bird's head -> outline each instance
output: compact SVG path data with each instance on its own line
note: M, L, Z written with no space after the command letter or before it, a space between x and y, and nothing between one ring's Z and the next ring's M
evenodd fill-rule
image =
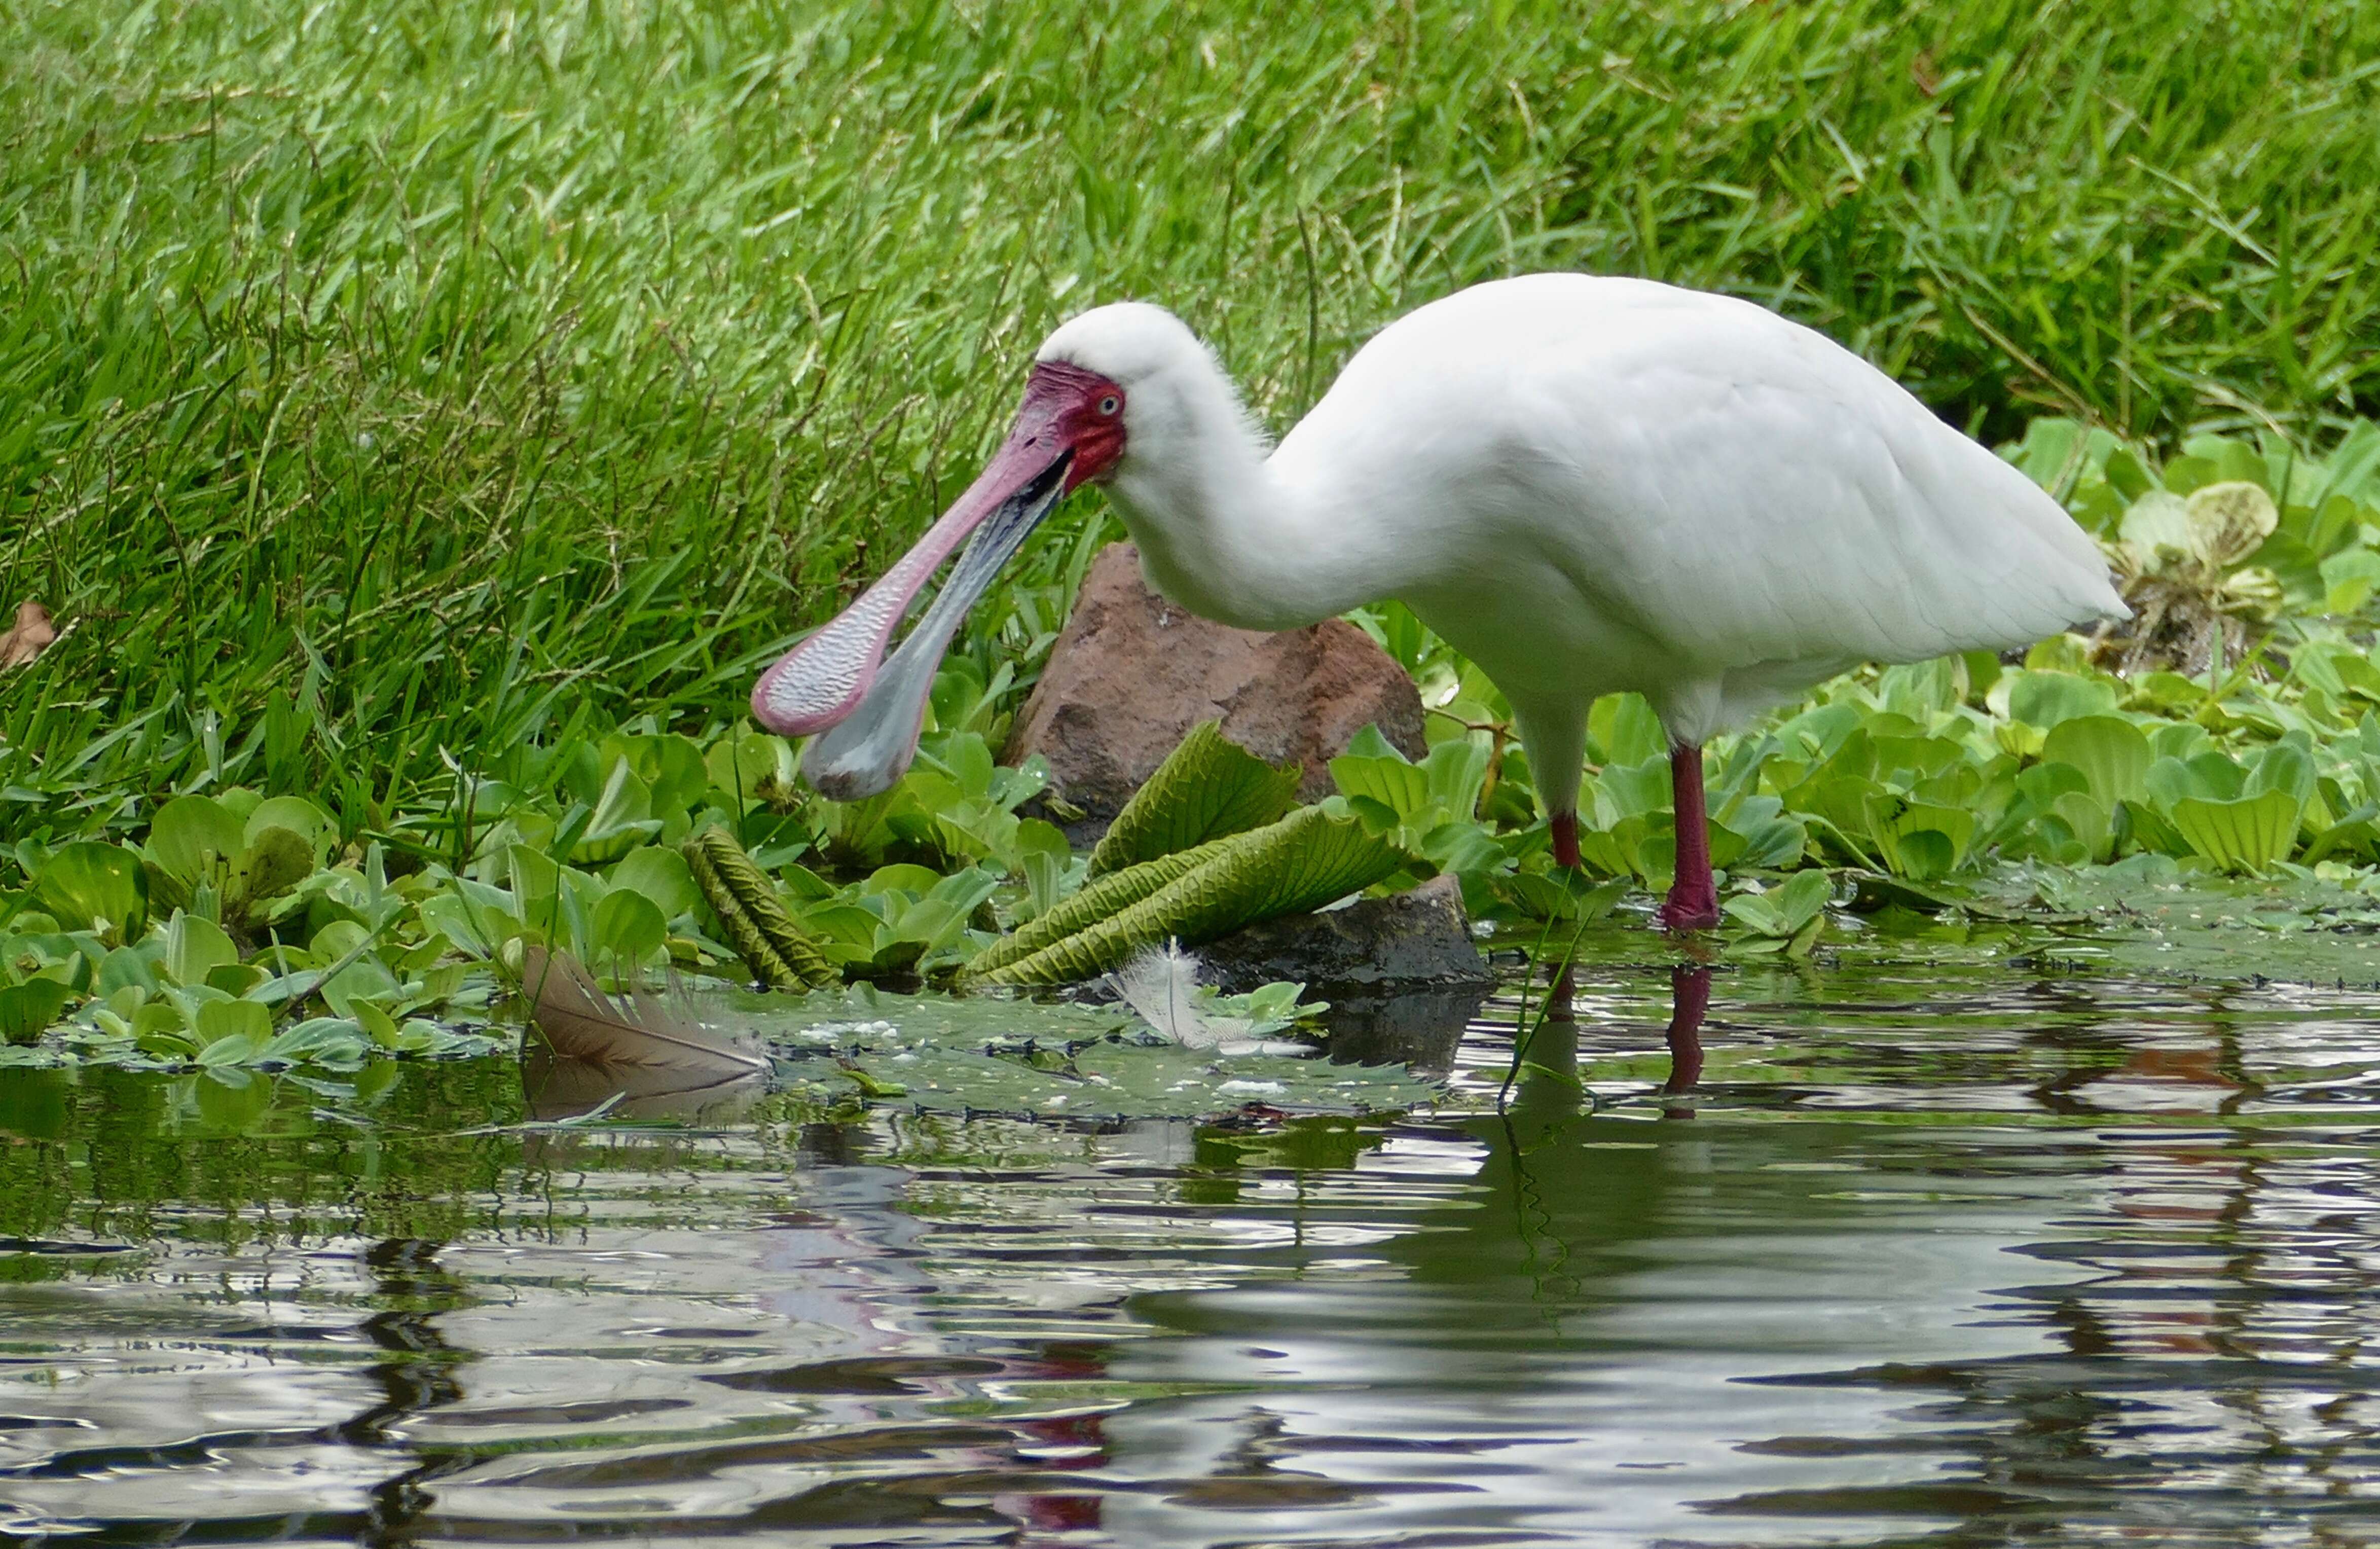
M856 799L891 787L909 765L941 652L965 614L1039 522L1075 488L1113 476L1129 457L1136 427L1149 417L1135 411L1135 393L1162 401L1184 348L1211 361L1188 328L1160 307L1123 302L1094 309L1062 325L1039 348L1010 433L981 472L922 539L856 602L765 671L750 698L755 719L781 736L824 733L807 753L803 769L814 786L832 798ZM885 648L937 568L963 542L966 544L940 596L889 663Z

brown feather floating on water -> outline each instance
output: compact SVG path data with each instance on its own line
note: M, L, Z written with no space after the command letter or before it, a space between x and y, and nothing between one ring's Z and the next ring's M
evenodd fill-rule
M571 955L531 945L524 948L523 988L532 1000L532 1019L556 1055L594 1063L683 1071L721 1079L769 1071L769 1061L735 1049L647 992L636 991L618 998L606 994L585 967Z
M28 600L20 604L14 627L4 636L0 636L0 669L29 665L59 637L49 612L39 601Z

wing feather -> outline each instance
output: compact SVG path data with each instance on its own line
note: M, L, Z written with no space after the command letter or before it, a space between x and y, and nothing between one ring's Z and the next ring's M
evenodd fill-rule
M1721 700L1775 699L1857 660L1914 661L1958 650L2010 648L2123 609L2095 543L2025 474L1941 421L1886 375L1830 340L1747 302L1641 281L1546 274L1478 287L1409 314L1369 344L1274 458L1288 477L1320 488L1335 477L1343 498L1407 556L1413 579L1402 594L1519 698L1567 672L1585 688L1637 687L1656 698ZM1532 616L1502 623L1464 606L1444 579L1502 575Z

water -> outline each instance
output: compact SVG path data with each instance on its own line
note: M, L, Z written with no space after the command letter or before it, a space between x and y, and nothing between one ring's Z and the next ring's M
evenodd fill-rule
M1512 1005L1491 1005L1456 1053L1456 1103L1400 1119L1135 1125L1107 1132L874 1112L829 1123L769 1105L678 1128L528 1127L517 1072L493 1064L382 1072L358 1098L130 1076L7 1076L0 1112L0 1535L56 1543L677 1543L748 1533L784 1544L2380 1544L2380 1279L2371 994L2153 986L2022 972L1740 970L1715 980L1697 1087L1672 1092L1670 978L1615 965L1585 975L1574 1003L1580 1097L1552 1034L1503 1116L1482 1110L1510 1063Z

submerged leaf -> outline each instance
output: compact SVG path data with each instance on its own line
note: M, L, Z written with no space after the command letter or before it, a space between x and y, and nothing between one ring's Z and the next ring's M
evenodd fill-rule
M1318 806L1303 808L1269 827L1225 842L1220 854L1111 917L980 976L992 982L1021 985L1073 982L1091 978L1128 959L1136 950L1173 937L1194 946L1261 921L1308 911L1385 879L1407 861L1404 852L1355 820Z
M1254 830L1280 819L1293 804L1303 772L1296 762L1272 766L1222 736L1217 720L1197 725L1126 803L1091 854L1087 874L1096 877L1220 838Z

